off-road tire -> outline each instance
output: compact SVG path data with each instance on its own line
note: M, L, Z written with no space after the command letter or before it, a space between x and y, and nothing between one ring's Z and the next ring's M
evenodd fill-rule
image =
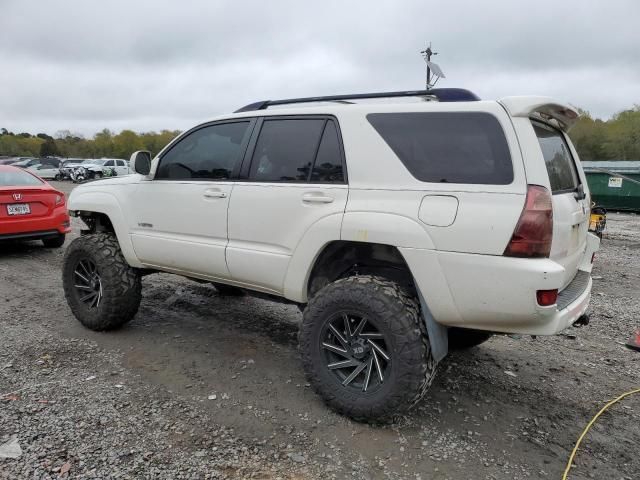
M493 333L485 331L451 327L448 331L448 340L449 348L453 350L462 350L471 348L479 345L489 340L493 335Z
M97 233L79 237L70 244L65 253L63 268L63 283L66 299L75 317L86 327L92 330L101 331L111 330L119 328L131 320L137 312L141 301L141 278L137 271L129 266L123 256L116 238L113 234L105 233ZM78 291L74 286L75 268L82 259L87 259L95 264L102 284L102 301L97 307L91 308L81 302Z
M66 234L60 234L58 235L59 236L42 239L42 240L44 247L49 248L58 248L62 247L64 243L66 238Z
M331 408L358 421L371 422L388 422L417 403L427 391L435 376L437 363L432 356L424 322L421 318L418 301L411 297L397 284L382 277L366 275L343 278L326 286L311 299L304 311L299 336L300 350L307 379L315 390ZM338 314L345 311L354 311L375 320L377 329L383 334L391 361L388 377L375 393L355 392L343 386L329 370L324 357L321 338L324 325Z

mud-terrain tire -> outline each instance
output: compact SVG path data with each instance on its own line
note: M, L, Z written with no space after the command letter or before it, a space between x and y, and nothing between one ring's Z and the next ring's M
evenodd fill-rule
M214 286L218 293L223 296L241 296L245 295L245 291L241 288L230 285L219 283L213 283Z
M331 408L358 421L373 422L387 422L417 403L427 391L436 373L437 362L433 359L425 328L416 299L409 297L398 284L379 276L353 276L338 280L326 286L311 299L304 311L299 337L301 354L306 375L313 388ZM353 362L352 366L335 367L341 362ZM356 377L351 378L357 370L363 368ZM388 362L380 352L386 353ZM360 325L365 318L364 326Z
M58 236L49 238L42 239L42 240L44 247L49 248L58 248L62 247L64 243L66 238L66 234L59 234Z
M137 312L141 301L141 279L137 271L129 266L123 256L116 238L113 234L97 233L79 237L70 244L65 253L63 268L63 283L66 299L75 317L86 327L92 330L101 331L117 329L132 319ZM94 296L86 299L93 292Z
M453 350L465 350L479 345L490 339L493 335L493 333L485 331L451 327L448 331L448 340L449 348Z

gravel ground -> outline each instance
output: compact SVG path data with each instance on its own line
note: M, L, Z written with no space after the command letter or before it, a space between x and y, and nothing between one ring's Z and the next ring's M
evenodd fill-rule
M596 262L590 325L552 337L497 336L481 346L464 352L453 352L443 361L431 390L416 409L389 426L361 425L330 412L306 384L296 347L296 333L300 315L296 308L249 297L222 297L214 288L165 274L145 276L142 307L135 320L120 331L100 334L82 328L66 306L59 278L63 250L44 250L37 242L0 245L0 445L13 440L22 448L19 458L0 459L0 479L93 478L249 478L272 479L340 478L445 479L472 478L505 479L559 478L575 441L587 422L608 399L640 385L640 354L621 345L640 324L640 216L610 214L608 229ZM640 466L640 394L613 406L594 426L579 452L570 479L637 479Z

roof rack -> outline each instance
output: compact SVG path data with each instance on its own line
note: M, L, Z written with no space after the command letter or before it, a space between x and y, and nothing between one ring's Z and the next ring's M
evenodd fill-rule
M342 102L350 100L381 98L410 97L432 97L441 102L477 101L481 99L472 92L468 90L460 88L436 88L438 89L405 91L362 93L346 95L323 96L261 101L249 104L235 111L235 113L259 110L264 110L271 106L291 104L319 102Z

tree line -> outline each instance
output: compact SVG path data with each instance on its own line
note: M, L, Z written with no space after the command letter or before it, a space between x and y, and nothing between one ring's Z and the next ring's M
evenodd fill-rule
M34 157L57 156L68 158L100 158L104 157L129 159L130 154L137 150L149 150L154 156L174 138L182 132L178 130L163 130L159 132L151 132L139 133L129 130L124 130L116 134L108 129L104 129L88 139L68 131L59 131L53 137L43 133L33 135L25 132L17 134L0 127L0 155Z
M130 130L124 130L117 134L105 128L89 139L65 130L57 132L53 137L43 133L33 135L29 133L14 133L4 128L0 128L0 155L41 157L48 156L58 156L72 158L99 158L103 157L128 158L135 150L149 150L154 156L170 141L178 135L180 131L163 130L159 132L136 133ZM640 105L635 105L633 108L619 112L608 120L594 119L587 111L579 110L580 116L569 134L582 160L640 160Z

